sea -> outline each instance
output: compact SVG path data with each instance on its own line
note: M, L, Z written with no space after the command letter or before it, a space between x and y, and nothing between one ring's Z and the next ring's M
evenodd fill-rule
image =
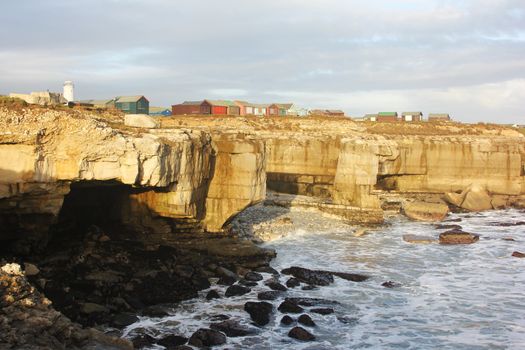
M142 317L124 330L123 337L130 339L143 333L159 338L172 333L188 337L199 328L207 328L219 319L227 317L256 330L256 335L228 339L228 343L213 349L451 349L525 349L525 260L511 256L514 251L525 252L525 210L508 210L449 215L445 224L460 225L464 231L480 235L480 241L469 245L414 244L405 242L402 235L411 234L438 237L444 230L431 223L415 222L398 215L388 218L385 225L357 238L355 231L335 225L324 230L308 227L295 227L292 233L262 245L276 250L278 256L271 264L277 271L292 266L365 274L371 277L363 282L352 282L335 277L334 284L312 290L291 289L280 298L272 302L275 307L273 319L266 327L255 327L243 307L247 301L257 301L257 293L269 289L261 282L247 295L208 301L204 298L208 290L201 291L199 297L166 308L170 316L158 318ZM302 342L288 337L291 326L281 326L280 321L282 314L276 309L285 296L319 298L336 301L333 314L321 315L307 312L315 322L316 327L303 327L316 336L314 342ZM383 282L394 281L394 288L383 287ZM226 287L212 285L222 295ZM280 279L283 284L289 276L281 275ZM265 280L273 276L264 273ZM156 345L149 349L164 349Z

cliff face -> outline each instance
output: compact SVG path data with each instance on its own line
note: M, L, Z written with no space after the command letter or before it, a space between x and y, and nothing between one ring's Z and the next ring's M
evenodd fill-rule
M378 125L358 124L342 119L258 118L207 118L187 117L163 119L162 127L157 129L128 128L122 124L123 116L72 110L60 111L41 108L27 108L23 110L0 110L0 237L13 239L23 235L42 235L55 222L68 219L86 222L114 219L160 235L168 235L179 232L220 231L226 222L246 207L264 199L266 188L293 194L303 194L324 198L327 209L334 205L338 213L352 208L369 209L376 215L380 207L378 191L442 193L461 190L472 184L482 185L492 194L516 196L525 194L525 138L517 132L501 127L447 125L439 126L414 124Z

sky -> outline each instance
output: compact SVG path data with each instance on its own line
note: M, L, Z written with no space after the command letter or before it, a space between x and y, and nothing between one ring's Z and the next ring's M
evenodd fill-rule
M46 90L61 91L64 80L74 80L76 99L98 99L124 95L145 95L154 106L169 106L186 100L217 99L239 99L262 103L293 102L300 107L342 109L353 118L381 111L420 111L427 113L450 113L454 119L465 122L525 123L525 0L190 0L18 0L2 2L0 13L0 94Z

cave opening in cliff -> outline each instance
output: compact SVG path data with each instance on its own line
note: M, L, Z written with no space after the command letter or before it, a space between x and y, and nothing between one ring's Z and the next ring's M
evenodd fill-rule
M377 181L375 187L376 190L383 191L394 191L398 189L398 183L397 185L398 175L378 175L377 177Z

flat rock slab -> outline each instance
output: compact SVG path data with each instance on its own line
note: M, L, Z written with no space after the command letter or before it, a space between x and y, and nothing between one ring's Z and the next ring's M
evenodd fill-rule
M479 239L479 235L474 234L466 232L459 230L451 230L440 234L439 239L440 244L448 245L467 244L471 244L477 242Z
M443 203L431 203L423 202L417 201L419 202L407 202L403 204L403 213L409 218L413 220L420 221L440 221L444 220L448 213L449 209L447 205Z
M429 244L438 242L438 240L433 237L429 236L406 234L407 235L403 235L403 240L406 242L410 243L425 244Z

